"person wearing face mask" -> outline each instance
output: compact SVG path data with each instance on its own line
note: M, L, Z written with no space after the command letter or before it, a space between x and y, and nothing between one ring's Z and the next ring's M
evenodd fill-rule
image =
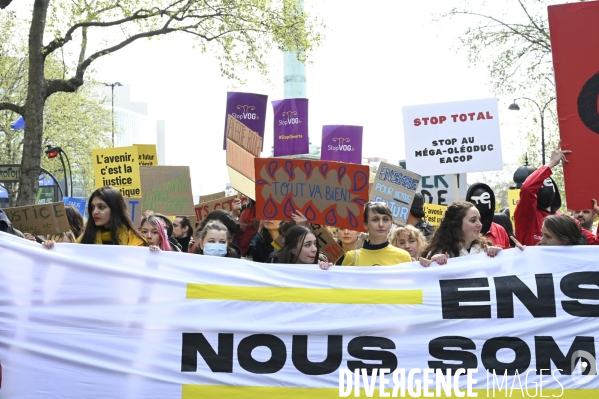
M516 233L520 242L524 245L534 246L540 242L543 236L541 230L543 222L546 216L559 214L558 209L562 206L561 197L557 186L551 177L552 169L561 162L567 163L566 154L573 152L569 150L561 150L561 139L556 149L554 149L549 160L546 165L541 167L527 177L520 190L520 199L514 213L514 220ZM582 231L587 240L588 244L599 244L598 238L590 232L584 229Z
M194 249L194 253L202 255L216 256L232 258L240 258L241 256L238 250L229 244L230 239L230 235L229 231L225 225L219 221L214 220L207 223L200 232L198 236L198 242Z
M493 190L487 185L483 183L476 183L471 185L468 189L466 197L466 201L474 204L480 214L482 226L481 233L484 237L491 241L493 245L506 249L511 248L509 236L503 227L493 221L496 202Z

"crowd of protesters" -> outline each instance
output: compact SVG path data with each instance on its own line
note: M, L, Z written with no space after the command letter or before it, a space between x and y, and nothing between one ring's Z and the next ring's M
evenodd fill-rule
M448 206L440 224L436 229L424 220L424 198L416 192L406 226L393 226L393 216L388 206L381 202L370 202L364 205L364 232L330 228L345 253L339 259L328 259L321 249L318 238L302 213L296 211L291 220L256 220L256 205L249 199L244 205L239 198L234 201L232 211L218 210L212 212L196 227L187 216L177 216L173 219L151 211L146 211L140 225L135 227L128 214L124 199L119 190L109 186L99 188L92 193L87 204L88 222L84 224L82 215L73 207L65 206L71 231L45 237L36 237L30 234L23 234L14 228L4 212L0 209L0 230L39 242L46 248L51 249L55 243L71 243L105 245L147 246L152 251L167 251L234 258L242 258L258 262L289 264L318 264L324 271L334 266L387 266L416 261L423 266L447 264L453 258L481 253L495 258L501 251L517 247L521 250L528 245L598 245L599 237L592 230L599 213L597 202L593 199L593 209L573 210L570 215L557 212L562 205L559 190L551 177L553 168L561 162L567 162L566 152L557 147L553 152L548 162L529 176L523 184L514 217L517 229L513 230L509 216L504 213L495 213L495 196L489 185L478 183L470 186L465 201L457 201Z

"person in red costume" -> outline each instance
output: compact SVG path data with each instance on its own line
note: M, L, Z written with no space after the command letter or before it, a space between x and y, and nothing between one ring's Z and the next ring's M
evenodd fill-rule
M527 177L521 188L520 195L520 199L514 213L514 218L517 237L522 244L532 246L539 244L542 238L542 230L543 219L547 216L560 213L556 211L561 207L561 197L557 186L551 177L553 168L561 162L567 163L566 155L572 152L569 150L561 150L561 139L556 149L554 149L548 162ZM588 244L599 245L599 239L589 231L583 229L582 231L586 238Z

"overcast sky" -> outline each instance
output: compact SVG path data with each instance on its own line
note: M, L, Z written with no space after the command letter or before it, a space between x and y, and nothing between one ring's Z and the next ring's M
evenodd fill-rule
M488 74L486 68L469 65L464 52L456 52L457 37L465 29L466 19L437 23L434 16L460 3L452 0L403 1L381 0L368 2L353 0L305 0L306 7L312 8L327 25L325 42L312 57L307 69L307 96L310 101L309 135L313 144L320 145L322 126L328 124L364 125L363 155L369 157L380 156L394 163L405 157L401 106L494 97L487 84ZM194 195L205 194L223 190L228 180L222 143L224 117L227 89L268 94L269 100L263 156L268 156L273 142L271 101L283 98L283 55L275 50L272 55L271 86L258 76L251 74L247 85L240 87L221 77L217 64L210 54L202 54L192 48L191 40L182 33L162 39L135 43L110 56L103 57L92 64L100 81L118 82L131 85L131 100L148 102L151 116L166 121L167 142L166 165L190 165ZM510 146L519 118L505 111L512 99L500 98L499 105L504 159L514 152Z

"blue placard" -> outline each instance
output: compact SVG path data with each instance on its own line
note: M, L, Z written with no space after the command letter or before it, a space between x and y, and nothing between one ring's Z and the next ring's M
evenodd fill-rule
M87 199L83 198L69 197L63 197L63 202L65 206L69 205L72 206L78 210L85 220L86 218L86 207Z

